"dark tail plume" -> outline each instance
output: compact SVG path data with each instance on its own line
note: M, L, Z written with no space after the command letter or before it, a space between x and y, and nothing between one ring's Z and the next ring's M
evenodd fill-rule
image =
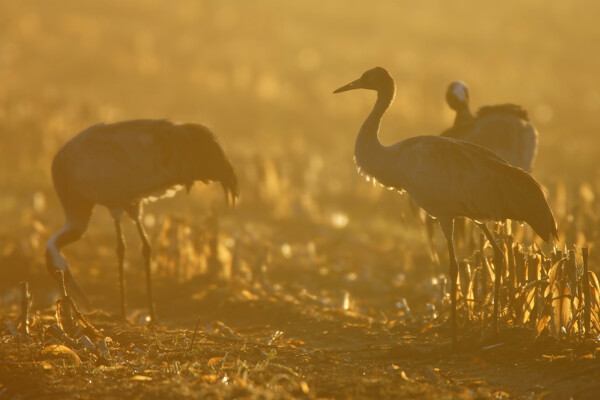
M226 199L228 204L234 205L239 196L239 191L238 180L232 165L226 158L222 168L222 175L220 179L221 184L225 193Z
M530 174L518 168L509 167L516 179L514 188L519 190L513 198L516 202L512 208L516 210L517 218L511 216L510 218L522 221L527 222L542 239L547 242L551 242L558 237L557 224L552 211L547 201L542 187Z

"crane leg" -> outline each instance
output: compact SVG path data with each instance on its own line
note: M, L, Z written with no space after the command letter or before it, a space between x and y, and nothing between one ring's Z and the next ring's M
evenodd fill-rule
M452 345L452 349L455 350L457 346L457 291L458 269L458 265L455 253L454 244L452 239L447 240L448 244L449 255L450 261L449 272L451 284L451 323Z
M126 298L125 293L126 293L124 273L124 258L126 247L125 241L121 226L121 221L120 216L114 216L114 220L117 238L117 246L116 251L118 259L118 268L120 288L121 302L121 316L124 320L126 317Z
M148 305L151 321L152 323L156 323L157 320L155 306L152 289L151 268L151 257L152 249L147 235L141 221L142 209L141 204L137 204L137 212L128 212L134 221L139 235L142 242L142 253L144 258L146 277L146 281L148 297Z
M493 334L497 337L499 332L498 329L499 301L500 303L500 285L503 272L506 269L505 264L504 255L490 231L485 223L478 222L477 224L482 230L488 239L494 251L495 280L494 283L494 304L492 322L492 328Z
M458 264L456 257L453 238L454 228L454 219L445 219L437 218L440 224L445 237L446 237L449 256L449 272L451 287L451 316L450 320L451 324L452 348L454 352L457 348L457 298Z

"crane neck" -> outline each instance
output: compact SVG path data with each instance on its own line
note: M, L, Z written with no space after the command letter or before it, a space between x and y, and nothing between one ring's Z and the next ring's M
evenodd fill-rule
M382 88L377 91L377 100L372 110L364 122L357 137L355 145L355 157L357 165L372 175L375 171L369 172L377 159L381 158L386 147L379 141L378 134L382 117L393 101L395 94L395 85L392 80L391 84Z
M61 249L71 243L79 239L85 230L85 226L80 226L80 224L73 224L68 221L63 229L51 237L46 244L46 256L47 262L51 262L51 265L56 268L64 270L68 269L66 260L62 254Z
M48 268L50 269L50 266L63 270L65 269L67 264L65 259L60 250L65 244L65 232L63 229L62 231L52 236L48 241L46 247L46 260Z
M468 104L468 103L465 102L460 104L460 105L456 110L456 115L455 117L454 126L457 126L469 123L474 119L474 117L472 113Z

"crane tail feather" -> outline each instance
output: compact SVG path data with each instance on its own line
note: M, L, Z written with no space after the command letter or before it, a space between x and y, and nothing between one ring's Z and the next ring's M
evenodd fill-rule
M510 218L527 222L540 237L545 241L550 243L554 239L558 239L558 233L556 220L545 196L544 191L540 184L528 173L519 168L513 167L508 165L503 167L505 171L509 172L512 179L507 187L510 187L513 192L511 198L511 206L512 210Z
M238 197L238 194L234 187L228 186L225 182L221 182L222 187L224 192L227 205L231 206L235 206L237 197Z
M239 196L239 192L238 181L237 176L229 160L226 159L222 168L222 174L220 178L220 182L223 189L225 193L226 200L228 205L235 206L236 200Z

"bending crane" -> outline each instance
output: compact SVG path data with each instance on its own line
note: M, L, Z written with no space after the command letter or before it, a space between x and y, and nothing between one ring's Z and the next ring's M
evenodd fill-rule
M150 259L151 247L142 223L143 204L145 200L165 196L172 196L176 191L185 187L188 192L195 181L217 181L221 183L228 201L234 203L239 194L237 178L233 168L214 136L208 128L197 124L175 124L166 120L132 120L111 124L100 124L92 126L75 136L58 151L52 163L52 176L55 188L63 208L66 221L63 229L49 239L46 248L46 261L49 272L53 274L57 270L64 271L67 288L74 291L81 297L86 297L75 280L61 251L63 247L80 239L86 230L95 204L103 205L108 208L113 218L117 236L117 251L121 299L121 311L124 318L126 312L124 270L125 241L121 228L121 217L124 212L133 219L142 242L142 249L145 265L150 318L155 322L156 314L152 293Z
M475 221L490 241L500 266L504 262L502 252L494 240L484 221L512 219L527 222L546 242L557 236L556 222L540 185L530 174L507 163L498 156L485 148L467 142L439 136L419 136L406 139L391 146L385 146L379 141L378 134L382 116L394 99L396 89L394 80L387 70L379 66L367 71L358 79L334 91L338 93L359 88L376 90L378 100L359 131L355 145L355 159L359 172L387 187L401 191L406 190L427 213L438 220L447 242L450 262L452 347L457 347L456 299L458 266L453 242L454 220L458 217L467 217ZM501 268L496 267L495 301L493 321L494 330L497 330L498 298Z
M515 104L506 104L481 107L475 116L471 113L469 105L469 92L468 87L463 81L455 81L450 84L446 93L446 100L450 108L456 111L454 125L442 133L441 136L454 138L477 144L491 150L513 166L521 168L531 173L534 160L537 153L538 139L538 133L529 121L527 111Z

